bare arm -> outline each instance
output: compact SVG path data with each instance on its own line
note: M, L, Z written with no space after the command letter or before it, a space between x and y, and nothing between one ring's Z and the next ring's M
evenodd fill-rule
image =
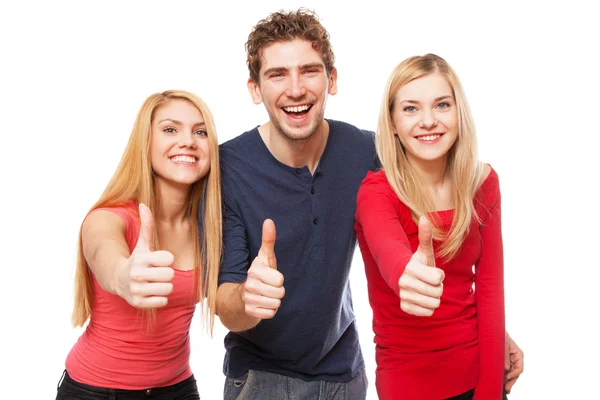
M217 291L216 310L223 325L231 331L236 332L247 330L252 328L260 322L260 319L247 314L245 310L245 304L242 297L244 290L245 282L240 284L232 283L224 283L220 285Z
M82 234L83 254L91 270L102 288L110 293L117 294L118 278L118 270L126 264L130 254L128 246L125 239L126 231L126 225L122 218L112 212L104 210L98 210L89 214L83 225Z
M112 212L104 210L98 210L89 214L84 223L82 231L82 239L84 256L92 272L103 289L121 297L134 307L143 308L153 308L165 306L168 301L167 297L173 289L172 280L175 273L171 267L174 258L172 254L166 251L154 251L153 242L154 224L151 212L146 206L140 205L141 226L139 235L135 249L130 253L126 240L126 225L122 218Z
M242 331L250 329L257 325L261 320L273 318L281 304L281 300L285 294L285 290L283 286L284 277L277 269L277 263L274 251L276 233L273 221L267 220L263 223L262 244L258 254L248 270L246 281L241 283L222 283L217 290L216 312L224 325L231 331Z

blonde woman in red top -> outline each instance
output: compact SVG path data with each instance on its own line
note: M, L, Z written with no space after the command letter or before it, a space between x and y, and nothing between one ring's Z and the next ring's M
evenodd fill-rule
M477 158L475 129L466 99L457 76L444 59L432 54L410 58L399 64L391 74L383 101L376 139L382 170L366 175L358 194L355 226L366 270L376 343L376 387L381 400L499 399L503 398L505 332L503 262L499 182L496 172Z
M156 399L199 399L199 393L189 364L190 348L189 328L197 303L201 302L206 325L212 331L214 319L214 307L221 250L221 202L218 142L211 114L204 102L196 95L182 91L168 91L151 95L140 109L127 146L115 173L99 200L90 210L81 227L75 285L74 326L82 326L88 321L85 331L71 350L66 361L66 369L58 385L57 399L130 399L144 397Z

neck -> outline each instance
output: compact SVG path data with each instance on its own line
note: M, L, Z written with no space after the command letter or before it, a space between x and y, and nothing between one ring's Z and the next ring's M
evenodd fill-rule
M307 166L312 174L314 173L326 146L329 133L329 125L324 119L313 135L309 139L295 140L289 138L279 131L270 121L258 128L259 132L265 144L269 150L277 160L284 164L294 168L300 168Z
M410 162L422 183L428 187L430 191L435 192L446 187L449 182L447 174L447 157L442 157L442 158L430 161L414 159L410 159Z
M155 217L156 221L162 224L179 225L187 220L186 212L188 203L191 186L189 185L179 185L164 181L159 178L156 181L157 188L160 199L160 209Z

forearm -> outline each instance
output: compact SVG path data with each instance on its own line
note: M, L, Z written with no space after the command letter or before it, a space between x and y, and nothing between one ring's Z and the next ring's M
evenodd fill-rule
M244 283L222 283L217 290L216 313L224 326L233 332L245 331L254 327L260 322L260 319L248 315L245 310L245 304L242 298L242 294L244 289Z
M108 292L119 295L118 290L119 285L122 278L123 272L130 256L128 248L119 241L108 238L98 244L90 258L86 257L89 266L101 287Z

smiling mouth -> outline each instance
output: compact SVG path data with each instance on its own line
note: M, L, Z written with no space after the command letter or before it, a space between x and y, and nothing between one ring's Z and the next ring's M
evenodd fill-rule
M197 162L197 158L192 156L177 155L177 156L170 157L170 160L175 163L180 164L193 164Z
M307 114L310 110L312 108L312 104L306 104L304 105L296 106L282 107L282 110L288 115L297 118L301 118Z
M435 133L437 134L433 134L421 135L415 137L415 138L420 141L429 142L434 141L442 137L444 135L441 133Z

